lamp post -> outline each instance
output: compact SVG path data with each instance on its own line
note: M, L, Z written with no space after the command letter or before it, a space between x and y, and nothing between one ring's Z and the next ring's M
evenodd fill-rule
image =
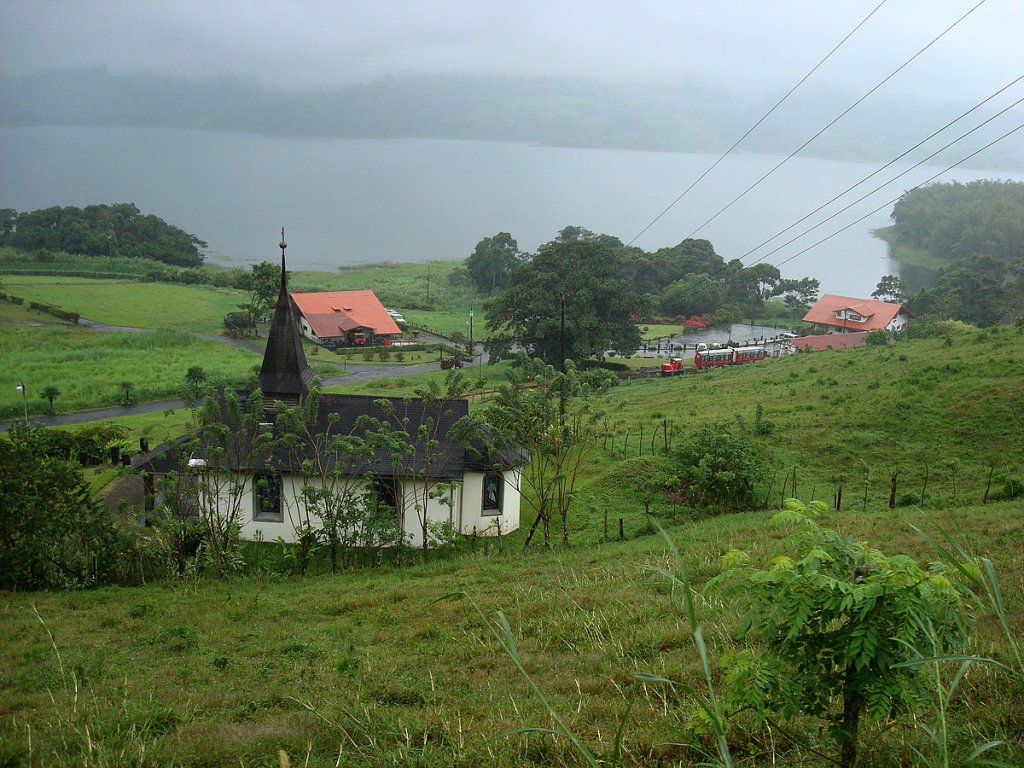
M474 312L471 308L469 311L469 353L471 357L475 357L475 350L473 342L473 322Z
M16 384L16 391L20 391L23 397L24 417L27 426L29 420L28 418L27 397L27 389L25 384L23 381Z

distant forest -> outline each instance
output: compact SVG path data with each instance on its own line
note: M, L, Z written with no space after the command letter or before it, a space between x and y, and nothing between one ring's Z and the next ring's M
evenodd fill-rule
M201 249L206 247L207 243L152 214L144 215L132 202L108 205L91 205L84 208L70 207L54 207L21 213L13 209L0 209L0 245L31 252L38 251L61 252L94 256L144 258L175 266L190 267L200 266L204 259Z
M914 297L910 308L919 313L962 319L984 326L1024 317L1024 182L983 180L967 183L945 183L929 185L906 193L896 204L892 213L894 225L881 233L891 244L922 250L948 264L939 271L935 286Z

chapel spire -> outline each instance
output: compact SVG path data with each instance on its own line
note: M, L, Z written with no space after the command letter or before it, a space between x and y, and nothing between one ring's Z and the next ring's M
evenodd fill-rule
M267 344L259 376L259 383L268 408L272 408L274 401L279 400L289 406L298 406L309 392L314 375L306 360L298 327L293 315L290 296L288 291L285 252L287 246L283 226L281 232L281 274L280 289L269 332Z

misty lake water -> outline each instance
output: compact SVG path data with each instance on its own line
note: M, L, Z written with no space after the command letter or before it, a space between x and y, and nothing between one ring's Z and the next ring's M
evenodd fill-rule
M717 159L716 155L566 148L468 141L301 139L213 132L124 128L0 128L0 206L24 211L56 205L131 202L209 242L208 259L218 263L242 265L277 257L280 226L287 227L289 265L296 269L332 270L344 264L464 259L480 239L507 230L524 250L533 250L570 224L632 240ZM810 159L793 159L741 200L701 229L701 225L779 162L780 157L732 154L635 242L646 251L673 245L690 236L709 239L723 257L780 264L784 277L817 276L824 292L868 296L882 275L900 271L871 230L888 224L889 202L942 169L921 166L788 247L766 253L910 166L895 166L877 175L855 194L797 226L762 249L756 247L875 170L878 165ZM995 174L957 168L940 179L1024 178L1024 174ZM849 225L845 231L797 256L802 250ZM883 207L862 221L855 221L879 206Z

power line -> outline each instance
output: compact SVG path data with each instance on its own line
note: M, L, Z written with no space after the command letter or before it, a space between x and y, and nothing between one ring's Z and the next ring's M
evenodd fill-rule
M749 186L740 194L691 232L685 239L689 239L744 197L835 124L926 51L988 0L980 0L979 2L907 60L802 144L774 167Z
M808 79L855 33L884 5L887 0L881 0L875 8L866 16L849 32L808 72L729 148L676 198L635 236L626 245L631 245L665 215L728 156L757 128L769 117Z
M889 206L895 204L906 194L924 186L1006 138L1024 128L1024 124L1021 124L956 162L907 191L870 211L864 215L802 250L779 262L774 266L779 267L791 261L843 232Z
M743 254L738 258L741 260L787 232L877 175L950 127L978 109L1023 79L1023 74L978 104L963 113L882 166L799 219ZM994 115L917 163L860 198L778 247L751 262L750 266L763 260L844 212L857 203L928 161L938 154L982 127L1024 101L1023 97Z

